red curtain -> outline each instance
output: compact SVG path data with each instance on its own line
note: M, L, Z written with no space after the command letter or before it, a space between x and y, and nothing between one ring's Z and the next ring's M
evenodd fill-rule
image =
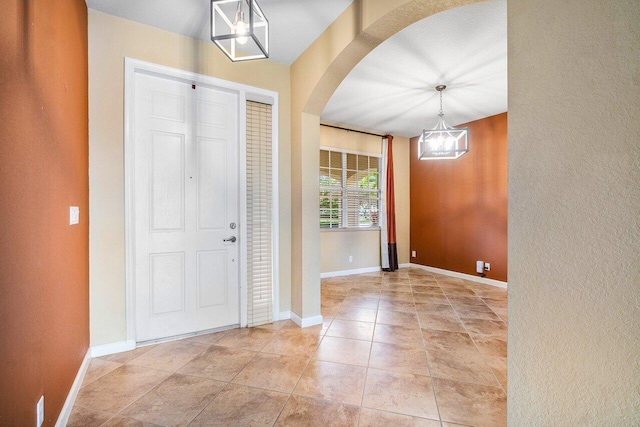
M387 169L386 178L386 205L387 227L388 257L389 255L389 268L384 271L394 271L398 269L398 264L396 238L395 207L394 182L394 175L392 145L393 138L391 135L387 135L388 146L386 164Z

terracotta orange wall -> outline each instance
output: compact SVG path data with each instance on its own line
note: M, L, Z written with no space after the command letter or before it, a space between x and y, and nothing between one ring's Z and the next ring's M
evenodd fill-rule
M87 350L89 341L88 284L88 111L87 12L84 0L3 0L0 16L0 351L0 426L36 426L36 404L41 395L45 396L45 426L54 425ZM80 207L80 225L69 226L69 209L71 205Z
M417 257L410 260L414 263L474 275L476 259L491 263L491 271L486 273L486 277L507 282L507 112L465 124L469 127L470 151L457 160L431 161L420 161L417 157L418 150L417 137L411 139L410 187L411 224L410 237L412 250L417 251Z

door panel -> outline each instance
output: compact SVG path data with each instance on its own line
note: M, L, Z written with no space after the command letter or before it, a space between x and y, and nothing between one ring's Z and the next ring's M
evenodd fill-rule
M228 297L227 289L224 285L226 281L227 251L222 250L216 251L202 251L198 252L197 264L198 272L197 280L198 292L198 309L223 305L227 305Z
M180 95L150 91L151 103L151 117L154 118L184 122L185 120L186 105L185 104L186 100L184 95Z
M197 106L197 121L198 125L213 126L223 129L227 129L227 114L229 113L226 105L220 103L207 101L199 98Z
M151 316L156 316L176 312L184 312L185 282L185 260L184 253L166 253L164 254L150 254L150 261Z
M185 184L185 135L155 132L151 132L150 176L151 196L150 206L151 226L151 232L164 232L174 230L184 230Z
M227 167L226 162L226 141L200 137L198 140L197 158L199 178L198 183L198 225L200 230L213 229L226 229L225 218L225 206L215 201L220 198L226 198L227 183L219 179L221 175L225 176Z
M236 94L205 87L192 88L191 84L137 73L135 83L135 115L133 124L135 132L134 174L135 202L135 251L136 341L143 341L200 331L239 323L239 244L222 241L238 230L230 230L229 223L238 222L238 102Z

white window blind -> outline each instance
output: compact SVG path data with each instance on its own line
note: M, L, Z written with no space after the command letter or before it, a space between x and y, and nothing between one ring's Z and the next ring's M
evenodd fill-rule
M256 326L273 322L273 284L272 205L272 106L247 100L247 153L246 157L247 183L247 283L248 305L248 326Z
M320 149L320 229L349 228L368 228L378 226L379 199L380 195L379 184L379 172L380 160L379 156L346 152L335 149Z

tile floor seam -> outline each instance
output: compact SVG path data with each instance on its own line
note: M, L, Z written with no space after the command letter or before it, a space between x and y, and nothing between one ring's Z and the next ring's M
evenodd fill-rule
M206 409L207 409L220 393L229 386L230 382L228 382L215 394L207 404L203 406L201 410L190 419L185 425L188 427L195 419L199 417L202 412ZM219 382L223 382L225 381L212 380L211 381ZM194 378L198 378L202 379L204 377L200 377L194 376ZM182 374L177 374L180 375L184 375ZM186 375L184 376L188 376L190 375ZM166 427L168 426L163 426Z
M135 403L142 399L148 394L150 393L170 378L174 374L171 374L160 382L152 387L146 392L141 395L137 398L132 401L115 414L114 417L119 416L123 418L128 418L143 422L148 422L132 417L123 415L123 412L130 407ZM166 372L165 370L161 372ZM154 424L153 422L149 424Z
M453 305L452 306L454 311L466 333L469 336L473 343L475 348L479 352L482 359L486 366L491 372L495 379L506 396L506 391L502 384L497 377L494 371L487 362L487 359L483 352L481 352L477 344L472 335L468 330L466 325ZM446 295L446 296L450 303L449 295Z
M466 384L475 385L486 387L502 388L499 385L482 383L480 382L476 382L464 380L454 379L436 375L431 378L435 378L447 381L453 381Z
M424 335L422 332L422 327L420 321L420 316L418 316L416 310L416 315L418 323L419 328L421 332L420 334L422 339L422 343L425 354L426 361L430 379L432 391L433 393L437 411L438 411L438 416L441 427L443 422L442 417L438 403L437 394L435 389L435 385L433 380L433 376L431 368L431 363L428 354L425 340Z
M243 367L239 369L237 373L233 375L233 377L229 380L228 384L231 384L236 377L258 356L259 352L257 350L247 363L243 365ZM241 350L249 351L251 350L242 349Z
M138 421L142 423L145 423L155 427L168 427L166 426L161 424L157 424L146 421L144 421L131 417L126 417L116 414L108 420L103 423L98 427L104 426L110 422L110 421L115 419L118 418L131 420Z
M312 361L313 360L312 357L309 357L304 368L301 372L297 380L290 393L290 395L294 395L295 390L297 387L301 379L304 375L305 373Z
M230 383L226 383L225 386L216 393L215 394L208 403L204 405L202 409L192 417L189 421L184 424L188 426L206 409L215 399L220 393L228 387ZM216 381L217 383L217 380L213 380L211 381ZM196 378L200 378L202 377L198 377Z
M114 362L109 362L112 363L116 363L120 365L120 366L109 371L104 373L98 377L89 382L85 384L84 381L83 379L83 381L80 388L81 389L90 384L91 384L107 375L117 369L124 365L125 364ZM91 367L91 363L90 361L89 368ZM85 374L85 379L86 377L86 372Z
M125 416L120 414L116 414L113 418L119 417L120 418L137 421L142 423L147 424L158 427L169 427L168 425L164 424L158 424L143 420L140 419L132 416ZM107 421L108 422L111 420Z
M123 366L129 366L139 368L147 369L159 372L170 374L169 376L178 372L177 371L172 371L160 369L158 368L140 365L138 365L126 363L127 364L123 364ZM181 366L181 367L177 369L180 369L184 366Z
M213 397L210 402L206 404L186 425L187 425L187 427L192 424L194 420L200 416L213 402L231 383L229 382L220 390Z
M490 306L487 303L483 297L479 297L482 302L500 319L500 321L506 324L506 323L498 313L496 313L494 309Z
M374 328L371 340L369 355L367 362L367 365L365 369L365 374L362 392L361 401L358 413L358 419L357 426L360 427L360 420L362 412L362 409L364 405L364 398L366 389L366 385L368 377L371 358L371 356L373 349L373 342L375 335L375 331L377 327L378 323L377 323L379 308L376 308L376 314L374 320Z
M282 414L282 413L292 397L294 392L306 370L311 362L321 343L326 335L326 330L324 335L322 335L314 352L307 360L307 364L300 375L297 381L284 404L281 409L273 423L272 426L276 426L275 425ZM331 321L330 326L333 321L333 317Z
M405 413L395 411L391 410L383 410L375 408L374 407L362 406L363 409L367 409L381 412L394 414L399 415L405 417L412 417L424 420L434 421L439 423L442 424L442 421L438 419L439 420L418 415L409 415ZM470 426L468 427L472 427L474 426Z
M113 414L113 418L120 415L126 409L134 403L141 399L173 375L172 373L165 378L157 384L153 386L148 390L130 402L117 412ZM131 365L139 368L153 370L158 371L164 373L168 373L168 372L152 368L142 367L135 365ZM86 408L91 410L109 413L95 408ZM82 405L77 405L80 406Z
M304 373L308 367L313 358L310 357L306 359L306 364L297 379L295 384L290 392L284 392L267 388L265 388L253 385L248 385L236 383L233 383L234 385L252 388L255 388L272 392L277 392L277 393L293 395L293 393ZM277 355L279 356L292 357L296 356ZM267 354L272 354L270 353L264 353ZM241 370L239 373L243 371Z
M111 416L97 427L100 427L104 425L117 416L117 414L113 414L99 410L94 409L86 407L87 406L77 405L74 403L73 407L79 407L88 410L96 412L98 412L102 413Z
M291 397L299 397L305 399L313 400L317 402L328 403L326 404L333 405L344 406L361 409L358 406L344 403L342 402L337 402L326 399L319 398L315 397L296 395L291 394L288 399L283 408L274 422L271 426L275 426L275 425L282 414ZM330 427L332 426L327 426Z
M111 416L108 420L107 420L98 426L99 427L101 427L105 425L110 421L116 417L116 415Z

